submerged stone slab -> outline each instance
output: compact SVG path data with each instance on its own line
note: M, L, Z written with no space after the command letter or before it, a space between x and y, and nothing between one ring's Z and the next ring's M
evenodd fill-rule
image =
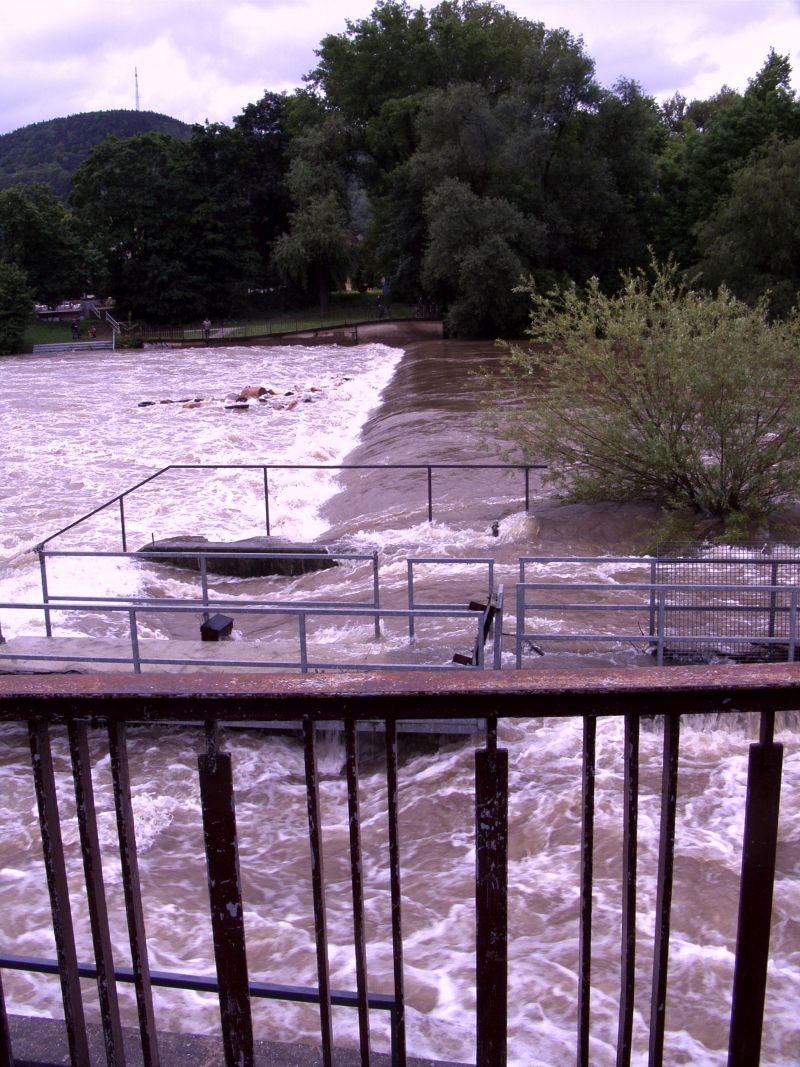
M139 553L158 554L158 561L197 571L201 570L199 556L177 554L199 552L207 557L207 570L211 573L234 577L294 576L335 567L337 561L330 557L327 547L311 543L293 542L281 538L262 536L229 542L211 541L202 536L192 537L174 537L157 540L140 548ZM225 553L241 554L241 558L218 558ZM313 554L319 558L307 558Z

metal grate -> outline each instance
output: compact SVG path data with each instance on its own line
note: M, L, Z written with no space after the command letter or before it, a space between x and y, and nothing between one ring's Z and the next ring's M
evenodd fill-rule
M773 544L761 541L733 544L666 543L659 546L654 574L655 585L685 586L667 591L664 615L664 636L681 637L680 644L668 655L673 661L707 659L709 654L709 638L715 637L714 654L744 662L787 660L791 619L791 590L800 586L800 545L787 543ZM764 640L786 637L786 645ZM694 636L704 640L694 644L686 639Z

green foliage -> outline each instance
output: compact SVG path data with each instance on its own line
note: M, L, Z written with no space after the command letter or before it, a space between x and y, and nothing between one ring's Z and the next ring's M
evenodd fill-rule
M196 126L188 143L159 134L147 134L123 140L111 137L93 151L74 177L72 201L86 241L101 253L108 268L108 283L122 314L162 323L197 318L230 316L245 307L249 290L265 285L265 261L275 229L268 213L268 202L259 188L260 163L270 154L255 126L264 114L250 116L250 129L214 125ZM265 173L265 181L275 181L273 174Z
M702 257L699 264L703 279L710 287L725 283L741 298L752 303L766 296L772 315L787 315L796 304L800 281L800 140L785 142L772 140L762 153L733 176L730 195L722 199L710 219L698 227L698 247Z
M751 81L744 95L725 90L705 102L694 102L683 110L683 118L678 124L679 133L668 144L661 159L658 176L659 196L657 216L661 219L653 228L653 244L661 256L672 254L686 267L696 264L701 254L696 238L704 223L712 217L723 199L730 195L737 172L751 163L772 140L795 140L800 138L800 105L789 85L791 69L788 58L771 51L762 69ZM674 126L679 107L670 120Z
M671 509L687 509L739 523L751 522L796 498L800 472L800 447L795 430L800 420L800 319L795 313L782 322L768 322L764 303L752 308L736 299L723 286L715 296L683 287L674 264L652 264L652 282L642 272L625 275L619 294L606 296L593 278L583 292L573 285L543 298L532 291L531 347L511 347L505 361L506 375L519 404L503 408L496 421L505 437L519 447L527 459L543 460L551 464L550 478L574 500L653 500Z
M337 281L342 281L353 259L355 236L350 220L350 209L353 203L346 169L342 158L345 151L343 131L336 116L331 116L296 138L293 148L293 157L287 176L287 184L295 209L290 213L288 230L277 239L273 253L273 263L279 274L288 280L300 284L312 277L319 296L321 316L327 315L330 291Z
M464 183L453 178L442 182L428 196L425 207L428 224L429 239L423 263L422 282L424 290L449 306L447 319L449 331L458 335L475 336L496 334L517 335L524 325L526 311L525 300L513 291L523 271L527 245L535 240L537 227L504 199L478 196Z
M65 203L69 194L72 175L93 148L109 136L123 138L156 131L185 141L190 136L191 127L173 118L148 111L111 110L93 112L36 123L0 136L0 189L19 184L45 184L59 200Z
M25 328L33 309L33 299L24 271L15 265L0 260L0 355L5 355L20 351L22 347Z
M71 215L44 185L19 185L0 191L0 259L15 264L26 273L29 285L37 302L54 305L63 299L79 296L84 289L83 262L79 240Z

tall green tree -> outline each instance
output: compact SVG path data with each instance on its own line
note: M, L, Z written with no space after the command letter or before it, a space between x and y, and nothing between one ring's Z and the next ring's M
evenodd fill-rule
M786 315L797 303L800 290L800 139L786 142L775 139L769 143L757 157L734 174L729 195L721 200L712 216L698 227L699 267L703 281L713 288L725 282L740 298L753 303L766 296L772 315Z
M0 355L5 355L20 351L26 326L33 310L33 295L28 285L27 278L24 271L16 265L0 260Z
M292 147L293 156L287 176L287 184L294 206L289 218L289 229L274 243L273 264L282 276L297 283L311 282L318 296L321 316L325 316L329 309L329 294L335 282L342 282L353 260L356 235L350 217L350 202L346 162L346 134L336 115L330 115L295 138Z
M183 144L163 134L145 134L121 140L112 136L93 150L74 175L71 200L84 235L102 251L108 266L110 289L120 313L165 322L204 312L189 263L193 242L197 235L191 224L191 198Z
M790 85L791 68L788 58L772 50L743 95L724 90L706 102L694 102L686 108L686 119L665 149L658 178L660 193L658 212L661 221L654 231L654 246L663 253L673 252L681 264L689 268L699 259L697 236L699 227L714 214L721 200L730 194L735 173L752 160L771 139L792 140L800 138L800 105Z
M45 185L17 185L0 191L0 259L14 264L25 272L28 284L37 302L54 305L64 299L79 296L83 290L83 254L72 217Z
M285 94L266 92L260 100L245 107L240 115L234 118L234 127L243 137L247 159L236 176L249 200L249 208L257 254L260 261L260 283L265 286L271 284L270 265L273 247L279 235L287 229L292 205L286 181L290 161L289 100Z

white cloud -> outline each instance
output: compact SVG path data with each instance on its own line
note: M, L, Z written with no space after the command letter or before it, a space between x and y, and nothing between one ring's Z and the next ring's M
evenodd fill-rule
M344 32L347 18L356 21L369 15L373 0L118 0L113 5L97 0L42 0L33 6L16 4L3 15L4 62L0 68L0 133L32 122L82 111L134 107L134 67L138 68L141 107L190 121L228 121L267 90L291 90L315 64L314 50L326 34ZM760 67L771 46L784 53L800 39L800 5L794 0L524 0L506 0L507 9L553 28L562 26L583 39L587 53L595 60L598 79L608 87L620 77L632 77L660 100L678 90L689 96L709 97L725 83L741 90ZM800 72L800 52L795 48L789 56Z

